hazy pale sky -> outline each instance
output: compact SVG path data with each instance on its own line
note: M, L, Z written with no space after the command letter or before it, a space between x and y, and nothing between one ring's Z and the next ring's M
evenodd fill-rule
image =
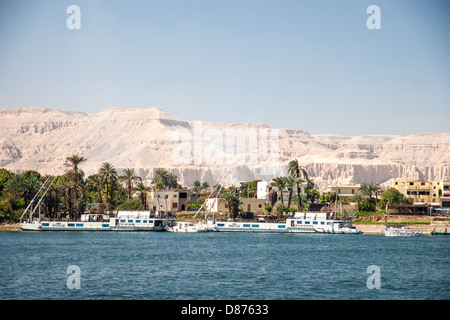
M423 132L450 132L450 1L438 0L372 1L356 0L305 1L271 0L136 0L37 1L1 0L0 5L0 108L39 107L96 113L110 107L158 107L180 119L225 122L263 122L274 128L287 128L303 130L313 134L361 135L366 134L407 134ZM371 4L381 8L381 29L370 30L365 23L371 15L365 11ZM68 29L65 22L72 15L65 12L71 4L80 7L80 29Z

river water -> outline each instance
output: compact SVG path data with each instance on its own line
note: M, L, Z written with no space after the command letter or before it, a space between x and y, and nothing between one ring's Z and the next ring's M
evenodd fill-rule
M381 235L280 234L258 233L206 233L180 234L165 232L131 233L99 232L0 232L0 300L10 299L119 300L179 300L255 300L268 299L273 300L364 299L373 300L384 299L445 300L450 299L450 236L425 236L408 238L388 237Z

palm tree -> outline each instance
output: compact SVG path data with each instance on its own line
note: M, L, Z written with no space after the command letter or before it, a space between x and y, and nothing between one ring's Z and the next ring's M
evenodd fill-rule
M286 187L288 188L289 192L288 203L286 209L287 212L289 210L292 198L293 190L294 186L297 186L297 194L299 197L298 187L299 189L299 185L303 180L300 178L295 177L297 176L291 175L285 178Z
M167 170L162 168L157 168L159 169L156 169L154 178L152 182L156 187L158 189L168 188L173 189L177 188L178 183L177 182L177 176L173 173L168 172Z
M363 195L359 193L355 193L352 198L352 202L353 201L357 203L356 210L359 211L360 205L363 201L364 200L364 196Z
M167 173L167 187L171 189L176 189L178 184L177 181L177 176L173 173L169 173L171 172Z
M310 181L306 170L304 167L299 166L298 159L293 159L295 160L290 161L288 171L291 175L295 175L299 180L297 182L297 195L298 199L302 199L300 197L300 183L304 182L306 180L301 179L301 173L303 176L308 181ZM303 208L302 201L298 201L298 208L300 212Z
M84 176L84 172L79 167L79 165L83 162L87 160L87 159L81 156L81 157L77 155L73 155L71 156L66 158L66 160L70 163L66 163L63 165L71 168L69 171L69 176L75 183L79 183L79 182Z
M272 209L277 201L277 192L271 187L269 187L269 189L268 198L271 204L272 207Z
M220 202L224 201L228 204L229 212L230 216L234 219L236 218L239 211L239 207L240 201L239 197L235 189L233 187L231 190L223 192L222 194L222 198L220 198Z
M97 173L98 174L93 174L88 177L88 180L96 187L98 195L99 200L99 203L103 203L102 199L102 195L101 191L103 182L102 177Z
M369 183L365 183L361 184L360 189L363 193L369 196L369 199L372 199L372 195L378 193L381 189L381 187L373 182L367 182Z
M204 183L203 181L202 185L201 183L202 189L206 190L210 187L209 183L205 181Z
M80 202L79 197L84 198L83 188L81 184L83 180L84 174L83 170L79 168L79 165L87 160L87 159L81 156L74 154L74 155L67 157L66 160L69 163L64 163L64 166L70 167L70 170L67 172L68 176L73 183L72 187L71 187L69 192L74 192L74 196L72 201L75 206L77 213L81 214L84 209L82 203L83 201Z
M114 167L110 162L104 162L98 172L98 173L102 179L106 186L106 201L108 205L108 209L111 204L113 196L114 186L115 181L117 180L118 176L117 170Z
M128 199L131 199L131 194L133 186L133 184L142 181L140 177L136 175L135 170L131 168L127 168L123 170L122 176L119 177L120 180L124 182L127 188L128 194L127 192Z
M273 181L271 184L272 187L277 187L280 191L280 195L281 203L284 204L283 194L283 190L286 186L286 177L276 177L271 180Z
M141 194L140 195L141 202L145 210L147 207L147 192L150 191L150 187L147 187L142 181L133 189Z
M193 186L193 191L198 193L202 188L201 182L199 180L195 180L197 181L194 181Z
M166 187L168 183L168 179L167 174L168 174L167 170L162 168L159 168L155 170L155 175L153 181L154 184L159 186L161 189Z

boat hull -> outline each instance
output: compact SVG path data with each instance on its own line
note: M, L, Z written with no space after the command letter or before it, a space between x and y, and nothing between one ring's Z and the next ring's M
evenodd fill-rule
M22 222L24 223L20 223L19 226L20 227L22 231L41 231L41 227L40 223L36 222L29 223L27 222Z
M287 223L270 223L266 222L262 223L234 222L217 222L216 225L215 230L219 232L247 232L282 233L314 233L316 232L313 226L305 226L301 227L295 226L291 226Z

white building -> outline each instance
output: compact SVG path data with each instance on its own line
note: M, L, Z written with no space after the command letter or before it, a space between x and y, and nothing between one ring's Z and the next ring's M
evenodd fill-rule
M268 191L268 182L263 180L264 181L261 181L257 182L257 199L267 199Z
M270 183L266 181L261 181L257 183L257 199L263 199L268 200L269 189L270 187ZM288 188L284 188L286 189L283 189L283 202L286 204L288 201L289 196L289 192ZM273 187L274 191L278 192L277 193L278 199L276 203L274 204L278 204L281 203L281 193L277 187ZM305 192L305 188L307 187L307 183L301 183L300 186L300 194L304 194ZM297 192L297 186L294 186L293 191L293 195L298 193Z

